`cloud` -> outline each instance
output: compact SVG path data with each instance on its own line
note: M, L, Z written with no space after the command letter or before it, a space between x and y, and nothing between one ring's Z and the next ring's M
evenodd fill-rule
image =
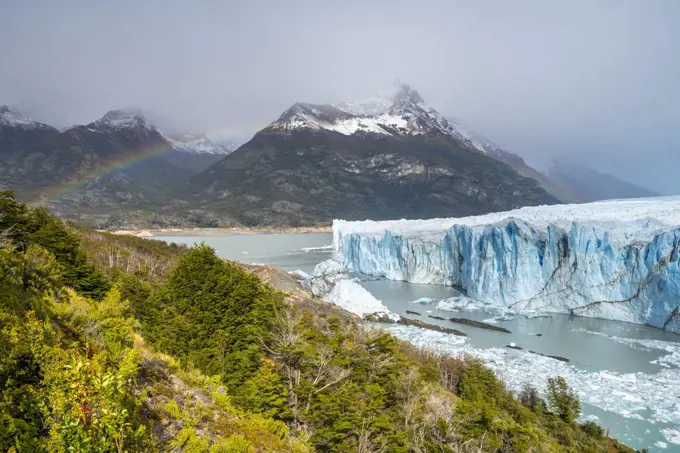
M90 122L111 108L137 106L152 112L171 128L188 131L211 130L243 131L260 129L296 100L322 103L361 98L385 89L396 77L415 86L430 105L459 119L492 140L520 154L538 166L545 166L553 154L576 154L599 168L664 193L680 193L674 167L680 166L680 51L680 29L675 23L680 14L680 2L665 0L650 2L619 0L545 2L540 0L496 1L300 1L143 1L93 2L81 0L9 0L0 7L0 102L17 105L48 122L60 125Z

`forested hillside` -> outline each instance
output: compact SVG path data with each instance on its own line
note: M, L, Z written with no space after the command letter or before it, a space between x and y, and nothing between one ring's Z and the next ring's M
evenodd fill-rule
M436 356L400 342L382 331L331 311L294 303L236 263L224 262L207 246L186 249L154 241L85 230L65 223L41 209L27 208L5 191L0 200L0 452L106 452L167 451L199 453L308 452L629 452L633 451L608 438L596 423L578 424L579 400L560 379L554 380L546 402L530 387L516 397L480 362Z

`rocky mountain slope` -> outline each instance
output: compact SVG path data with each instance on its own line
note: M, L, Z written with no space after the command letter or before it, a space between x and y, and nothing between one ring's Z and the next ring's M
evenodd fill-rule
M3 105L0 109L0 181L3 188L16 191L20 198L33 201L46 197L53 208L66 215L126 204L157 203L169 187L208 167L226 155L230 150L214 143L206 137L198 137L180 141L170 139L149 122L141 112L128 110L113 110L91 123L61 131L47 125L34 121Z
M228 215L230 220L248 225L292 225L326 223L335 218L359 219L416 218L477 214L528 205L557 203L534 179L524 177L510 165L500 161L501 157L512 160L514 156L468 133L427 105L416 91L407 85L401 85L392 96L336 105L295 104L238 150L204 171L192 177L178 193L183 197L213 212Z
M650 197L658 196L659 194L608 174L603 173L568 159L554 159L549 169L548 175L549 179L571 191L579 197L580 201L588 202L612 199Z

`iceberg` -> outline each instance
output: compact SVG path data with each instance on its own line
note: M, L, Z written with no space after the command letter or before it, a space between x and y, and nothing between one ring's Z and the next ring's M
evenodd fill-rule
M367 315L385 316L395 321L399 319L398 315L391 313L387 307L360 284L357 279L349 277L344 266L332 260L326 260L316 265L311 276L304 281L303 286L309 290L312 294L363 318Z
M680 197L659 197L645 199L615 200L583 204L527 207L511 211L464 218L384 221L352 221L334 220L333 225L334 249L337 259L351 271L390 279L421 283L444 284L458 288L468 297L479 302L518 311L554 312L644 324L680 333Z

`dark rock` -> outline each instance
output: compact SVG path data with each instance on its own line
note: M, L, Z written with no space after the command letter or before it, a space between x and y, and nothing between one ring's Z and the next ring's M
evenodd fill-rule
M375 313L373 314L369 314L364 316L365 321L375 322L379 322L393 324L396 322L387 315L388 314L382 313Z
M406 310L407 315L408 314L412 314L414 315L423 316L419 313L414 311L408 310Z
M550 358L561 361L569 364L570 360L564 357L553 355L539 353L535 351L531 351L531 350L528 352L533 353L542 356Z
M456 323L484 329L507 333L511 333L510 331L504 328L486 323L468 319L466 318L450 318L449 321Z
M438 316L428 315L428 317L433 319L440 320L444 320L446 319L440 316Z
M419 320L401 317L397 323L402 325L413 326L434 331L461 336L466 336L466 334L462 332L455 329L448 328L435 325L429 324Z
M528 350L528 352L534 354L550 358L561 361L567 363L571 362L570 361L570 360L564 357L553 355L543 354L532 350ZM521 347L513 344L506 345L506 347L509 348L517 350L525 350Z

